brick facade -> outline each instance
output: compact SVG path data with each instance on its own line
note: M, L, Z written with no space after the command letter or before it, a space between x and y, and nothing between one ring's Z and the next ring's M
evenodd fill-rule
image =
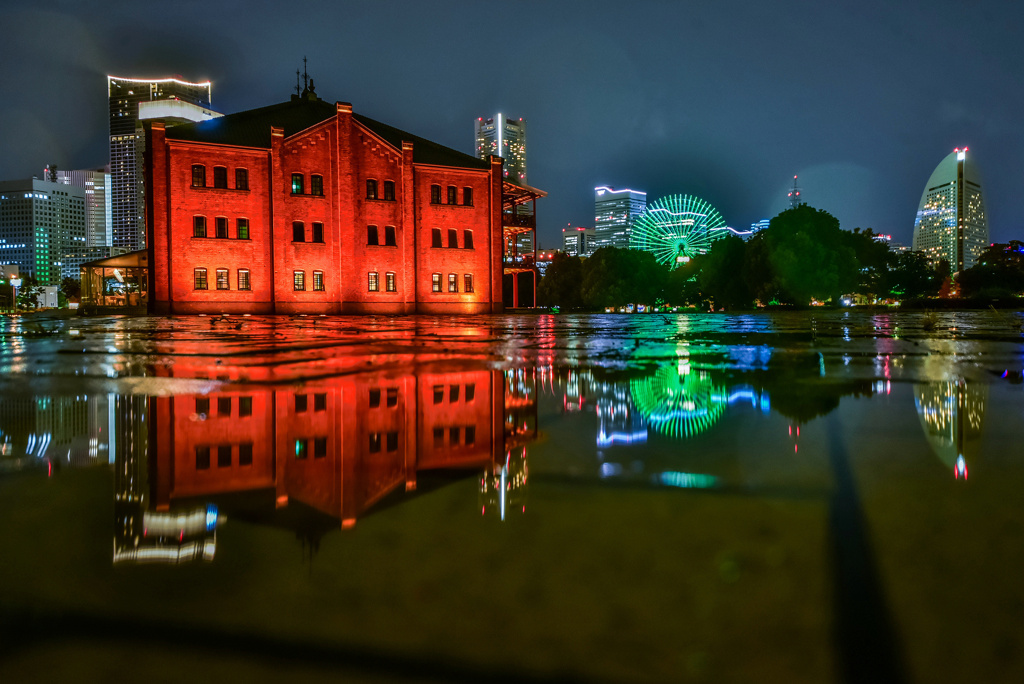
M481 313L502 311L502 162L496 156L484 162L353 113L348 103L330 105L312 96L211 121L168 128L154 122L147 136L146 183L151 273L150 300L154 313ZM247 177L247 188L236 187L239 169Z

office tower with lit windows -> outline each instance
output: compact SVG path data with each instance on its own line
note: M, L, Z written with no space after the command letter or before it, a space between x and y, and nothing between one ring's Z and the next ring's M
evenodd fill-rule
M0 265L17 264L22 276L33 275L42 286L59 286L63 277L78 277L78 266L71 264L69 258L83 249L86 243L85 189L33 177L33 179L0 182Z
M478 159L487 160L489 155L501 156L504 160L504 179L520 185L527 185L526 146L526 121L521 118L516 119L497 113L494 117L486 118L481 117L474 121L475 135L475 155Z
M635 221L646 210L646 192L627 189L617 190L608 186L597 186L595 190L595 229L593 251L608 246L623 248L629 248L630 238Z
M143 167L144 138L141 125L142 120L159 120L170 126L175 123L203 121L220 115L209 109L211 102L211 86L209 82L191 83L174 78L154 79L139 79L108 76L110 165L111 181L111 245L117 251L134 251L146 248L145 209Z
M594 246L595 228L573 227L562 228L562 251L570 256L587 257L593 252Z
M85 246L90 249L109 248L111 244L111 184L110 173L104 169L84 170L65 170L53 169L54 180L59 183L81 188L85 191L86 237ZM110 256L108 252L100 256Z
M976 165L967 158L968 147L956 149L942 160L930 176L921 197L916 217L913 235L913 250L923 252L934 265L944 260L949 262L951 272L959 272L975 265L981 253L989 244L989 230L980 177Z

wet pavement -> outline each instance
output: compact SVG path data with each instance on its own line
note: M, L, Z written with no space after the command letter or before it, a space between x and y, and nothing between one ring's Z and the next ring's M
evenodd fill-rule
M368 681L541 681L1024 682L1024 505L1024 336L1019 313L871 313L832 311L749 315L370 317L7 318L0 321L0 671L3 681L233 678Z

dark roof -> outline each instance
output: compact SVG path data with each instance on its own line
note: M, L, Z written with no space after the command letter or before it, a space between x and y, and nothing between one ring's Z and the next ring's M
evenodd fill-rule
M227 115L201 122L173 126L166 129L167 139L264 148L271 148L270 126L283 128L285 137L289 137L335 116L337 110L336 105L320 100L293 99L287 102ZM469 168L488 169L490 163L358 114L353 114L353 118L400 151L404 140L414 144L413 161L418 163Z

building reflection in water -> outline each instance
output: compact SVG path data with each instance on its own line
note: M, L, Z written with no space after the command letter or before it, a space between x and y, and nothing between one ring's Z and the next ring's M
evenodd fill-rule
M5 472L34 469L46 469L50 474L64 466L80 467L107 463L111 456L109 445L111 438L112 416L109 412L109 395L78 396L7 396L0 399L0 472Z
M915 406L927 440L936 456L953 471L955 478L967 479L969 474L968 463L974 461L979 450L983 419L988 396L988 387L985 383L969 382L963 378L957 377L946 381L916 384L914 388Z

